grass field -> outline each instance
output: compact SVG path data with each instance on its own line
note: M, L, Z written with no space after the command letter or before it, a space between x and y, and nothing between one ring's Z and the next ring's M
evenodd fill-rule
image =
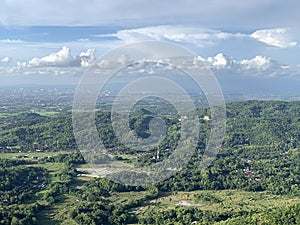
M39 224L55 225L58 224L63 225L61 224L70 225L77 224L74 220L70 219L70 216L68 215L70 211L75 205L81 203L77 201L77 199L73 196L68 194L64 194L59 196L56 198L56 203L52 206L46 208L46 209L42 210L37 213L37 220ZM63 223L60 221L64 221Z
M234 212L245 211L247 212L256 211L260 212L266 209L281 206L300 203L300 196L279 195L275 195L265 192L250 192L239 190L221 190L217 191L209 190L203 191L179 192L164 192L160 193L158 198L149 201L144 201L140 207L129 209L133 212L140 214L150 210L169 210L178 207L196 207L203 210L218 212ZM56 197L56 201L53 205L49 206L37 213L37 221L41 224L57 225L55 224L72 225L77 223L70 218L69 214L76 205L81 203L76 196L71 193L66 194L62 194ZM65 163L57 163L51 162L43 163L39 163L37 159L33 159L32 157L42 158L56 155L70 153L66 151L59 152L40 152L18 153L0 153L0 158L5 159L15 159L16 154L23 157L19 159L29 160L34 163L27 166L37 166L45 168L49 171L51 182L59 182L61 177L57 176L65 166ZM139 192L113 192L108 199L116 204L125 205L135 201L141 201L147 195L144 190ZM71 185L74 189L95 178L88 177L77 177L75 182ZM35 200L47 205L43 203L42 196L49 190L44 190L37 193ZM87 163L76 167L82 169L87 169L90 167ZM25 154L27 158L23 158Z
M46 169L49 171L51 182L59 182L59 178L55 175L64 168L65 164L63 163L53 163L55 162L39 163L39 161L38 161L40 158L49 157L61 154L66 154L70 152L65 151L61 151L59 152L41 152L11 153L0 153L0 159L5 159L22 160L26 160L31 162L33 162L25 166L30 166L41 167ZM18 156L21 158L16 158L16 156ZM39 157L37 158L34 157Z
M7 113L1 112L0 114L0 118L2 118L14 116L18 115L18 113Z
M247 211L255 210L260 210L284 205L300 203L300 196L296 197L285 195L273 195L266 192L250 192L239 190L221 190L219 191L196 191L188 192L166 193L162 193L165 195L158 198L156 202L152 201L147 206L155 204L156 207L162 209L170 209L174 208L179 205L183 202L188 203L192 206L201 205L196 207L202 210L207 210L220 212L229 211L238 211L242 210ZM204 200L200 198L196 198L197 194L201 196L210 197L219 201L215 201ZM141 210L145 210L146 207L142 207Z
M60 113L61 112L53 111L38 111L34 113L37 113L43 116L47 116L51 117L52 116L59 115Z
M18 160L16 159L25 160L32 160L32 157L36 157L41 158L49 156L47 157L49 157L61 154L65 154L70 153L67 151L61 151L57 152L33 152L11 153L0 153L0 159L13 159ZM16 156L21 156L21 158L16 158ZM27 156L25 159L24 156Z

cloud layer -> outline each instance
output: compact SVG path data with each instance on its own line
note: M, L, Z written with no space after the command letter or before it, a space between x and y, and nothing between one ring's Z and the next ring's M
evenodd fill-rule
M217 1L188 0L176 1L169 0L161 1L132 0L122 1L111 1L97 0L77 1L76 4L69 0L54 1L46 0L29 0L25 1L7 0L1 2L0 15L0 24L8 25L25 25L29 26L36 25L109 25L113 24L116 25L143 26L151 24L169 24L185 24L206 26L230 27L249 28L276 27L284 25L296 25L300 19L298 11L300 2L296 0L290 0L288 3L284 1L263 0L241 1L237 0Z
M198 27L174 26L155 26L121 30L111 35L128 43L139 41L150 40L168 41L180 43L185 43L192 44L196 45L200 47L206 47L216 43L220 41L227 40L234 38L253 39L266 44L267 45L276 47L281 48L293 47L297 45L297 41L292 41L292 36L288 30L289 29L283 28L269 29L257 30L251 34L245 33L240 33L226 32L218 30L208 29L202 29Z
M65 75L83 75L84 69L91 65L96 60L95 49L88 49L79 53L78 55L74 56L71 53L71 49L65 46L64 46L59 50L43 57L36 57L24 62L19 62L14 66L10 65L3 67L1 73L16 75ZM226 75L241 76L262 76L269 77L284 76L288 77L300 75L300 67L292 67L288 65L280 63L266 56L260 55L250 58L245 58L238 60L221 53L205 58L199 56L194 58L195 62L200 61L208 65L211 69L219 74L226 76ZM118 65L126 65L130 60L129 56L125 55L121 55L116 62L111 62L107 60L104 60L97 62L99 67L104 69L110 67ZM213 32L207 32L214 37L221 38L226 38L231 35L218 35ZM141 67L144 64L139 64L140 66L139 71L149 71L154 68L146 68ZM4 63L10 62L10 57L5 57L0 60ZM186 37L179 35L180 40L187 38L195 38L194 35ZM165 69L169 70L174 68L165 67ZM176 34L171 37L175 39ZM198 36L203 40L202 35ZM160 65L159 61L157 65ZM158 37L153 34L153 36Z
M205 46L213 44L216 40L225 40L234 37L241 37L246 36L239 33L235 34L221 31L217 30L206 29L202 29L195 27L173 26L154 26L150 27L147 27L135 29L131 29L121 30L112 35L126 42L131 42L148 40L171 41L175 42L184 43L182 42L193 44L200 46Z

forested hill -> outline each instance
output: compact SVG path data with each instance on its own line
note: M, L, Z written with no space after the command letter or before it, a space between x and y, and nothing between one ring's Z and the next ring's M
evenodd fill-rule
M284 151L299 146L300 114L300 102L262 101L248 101L244 102L238 102L227 104L227 130L224 142L224 147L231 147L239 145L248 146L272 146ZM76 147L72 129L72 117L70 113L64 113L52 117L48 117L33 113L23 113L17 115L1 118L0 123L0 145L2 151L9 150L14 148L24 150L43 149L54 150L75 149ZM104 142L109 147L113 147L117 145L117 141L114 137L110 123L110 114L107 112L99 112L97 115L98 129L101 136L102 133L111 134ZM207 114L206 110L199 110L200 117Z
M250 101L246 102L240 102L229 104L227 107L227 133L225 142L225 146L234 146L239 144L250 145L266 145L270 144L277 145L281 144L289 145L285 147L294 147L299 145L300 111L300 102L295 102L261 101L262 102L254 101Z

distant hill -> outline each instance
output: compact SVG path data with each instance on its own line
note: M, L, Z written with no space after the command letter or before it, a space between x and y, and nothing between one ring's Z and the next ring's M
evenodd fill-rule
M300 102L264 101L245 101L230 103L227 106L227 124L226 135L224 139L224 147L231 147L239 145L249 146L254 145L271 145L299 147L300 140ZM72 115L65 113L51 117L43 116L36 113L23 113L17 115L5 118L1 118L0 143L0 147L4 148L14 146L25 150L34 148L54 150L59 149L72 149L76 148L72 125ZM98 130L101 137L108 136L103 142L110 147L115 147L119 144L114 136L110 122L110 113L106 111L104 112L97 112L97 118ZM153 116L149 110L143 109L133 114L134 119L130 126L135 130L134 123L139 118L146 118L146 122ZM209 113L204 109L199 111L200 118ZM147 128L144 122L139 124L141 124Z

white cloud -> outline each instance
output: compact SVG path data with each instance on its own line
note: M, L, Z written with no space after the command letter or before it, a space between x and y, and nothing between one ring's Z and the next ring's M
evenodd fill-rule
M244 59L240 61L240 65L244 67L244 69L249 70L253 69L262 70L266 70L271 67L273 63L270 58L269 58L262 56L257 56L251 59Z
M62 76L77 77L83 74L84 70L84 68L80 67L36 67L30 67L26 65L26 62L17 62L16 66L10 67L6 67L5 71L7 75L14 76L27 76L31 75L36 76Z
M101 60L98 64L98 66L101 68L107 68L111 67L111 62L109 60L105 59Z
M84 67L88 67L95 59L95 49L87 49L86 52L82 52L80 53L78 58L79 58L81 66Z
M219 68L229 68L233 61L227 56L221 53L218 54L214 57L209 57L207 58L207 62L211 64L213 66Z
M21 40L13 39L0 39L0 43L15 44L20 44L25 43Z
M86 67L88 67L95 59L95 49L88 49L82 52L76 56L72 56L70 48L63 46L59 51L55 52L43 57L35 57L28 61L24 62L19 62L14 66L5 68L6 74L17 76L54 76L77 77L82 75Z
M271 46L273 46L281 48L292 47L296 45L298 43L294 41L291 41L286 28L278 28L276 29L270 29L258 30L253 33L250 35L251 37Z
M7 56L2 58L1 57L0 61L4 63L7 63L11 61L11 58Z
M166 26L155 26L132 29L119 30L114 34L112 36L116 37L128 43L139 41L152 40L166 41L170 41L180 43L185 43L192 44L196 45L200 47L206 47L216 43L219 41L235 38L254 39L260 42L262 42L268 45L277 47L282 48L292 47L298 44L296 41L291 41L292 35L287 28L281 28L271 29L257 30L251 34L245 33L235 33L222 31L218 30L208 29L203 29L198 27L186 26L173 26L170 25ZM98 36L107 36L107 34L103 35Z
M198 56L194 58L194 64L197 64L198 60L199 61L213 68L220 69L224 69L222 68L228 69L234 64L237 62L228 56L222 53L218 53L217 55L205 58Z
M37 67L52 67L50 66L62 67L75 66L75 60L73 56L71 55L70 50L70 49L64 46L61 50L57 52L41 58L34 58L29 61L26 65L30 67L30 66Z
M230 72L230 73L239 75L248 76L267 76L271 77L284 75L287 76L291 76L296 73L299 74L299 70L298 72L290 68L290 66L282 64L276 61L271 59L264 56L255 56L254 58L238 60L235 60L221 53L220 53L213 57L203 58L199 56L194 59L195 62L200 61L209 66L212 70L221 74L226 74L226 72Z
M213 44L216 40L224 40L235 37L244 37L248 36L243 34L237 33L237 34L219 31L220 30L203 29L195 27L173 26L154 26L150 27L146 27L142 28L121 30L112 35L126 42L131 42L148 40L171 41L177 42L194 44L200 46L205 46Z
M127 55L123 55L125 54L121 55L118 59L118 62L123 65L125 65L129 63L130 61L130 57Z
M21 63L20 65L28 67L81 67L88 67L95 59L95 49L87 49L86 52L81 52L78 56L74 57L71 55L71 51L68 47L64 46L62 49L57 52L51 54L47 56L39 58L35 57L28 61L29 62Z

